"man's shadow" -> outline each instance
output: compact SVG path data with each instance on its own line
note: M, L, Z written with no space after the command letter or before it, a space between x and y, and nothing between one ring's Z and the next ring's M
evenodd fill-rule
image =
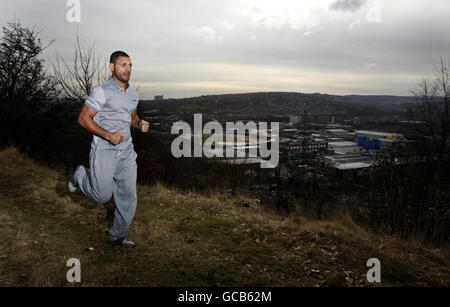
M73 193L69 192L67 184L70 179L70 175L66 175L60 174L58 177L57 183L55 187L56 194L61 197L69 196L72 201L79 204L86 209L93 210L99 207L99 204L93 201L83 194L79 188ZM111 227L114 219L115 204L113 196L108 202L102 205L105 209L104 213L104 217L108 223L108 227Z

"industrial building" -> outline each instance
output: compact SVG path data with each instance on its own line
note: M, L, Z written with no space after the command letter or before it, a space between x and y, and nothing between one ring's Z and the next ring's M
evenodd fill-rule
M302 142L296 142L289 144L288 149L288 155L291 157L300 156L302 157L309 154L313 154L317 153L322 150L325 150L327 147L327 142L323 141L316 142L312 141L306 141Z
M342 142L328 142L328 149L332 151L334 151L335 154L342 155L358 153L366 152L366 149L362 147L355 142L348 141L344 141Z
M354 132L357 137L364 137L376 139L400 139L404 138L402 134L397 133L393 133L379 132L373 131L359 130Z
M386 140L396 141L394 140L400 140L404 138L402 134L394 133L377 132L373 131L357 130L355 134L358 140L358 144L363 147L367 149L382 149L382 147L386 148L386 146L391 146L392 142ZM385 146L382 146L382 142L383 144Z
M351 133L343 129L326 129L326 130L322 132L322 137L323 137L341 138L347 140L351 140L355 139L355 134L353 133Z
M343 156L324 156L322 159L325 165L341 170L358 169L366 168L371 166L373 162L372 161L370 156L362 155L347 155Z

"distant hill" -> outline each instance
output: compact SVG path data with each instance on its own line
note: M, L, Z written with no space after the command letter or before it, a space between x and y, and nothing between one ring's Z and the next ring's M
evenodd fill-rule
M323 94L316 93L310 94L283 92L260 92L258 93L230 94L222 95L212 95L179 99L168 99L161 101L152 101L154 100L141 101L141 110L145 111L150 110L158 110L163 113L176 114L182 112L198 112L206 114L222 113L232 113L249 114L262 116L275 115L288 116L292 114L302 114L306 112L313 114L332 114L341 119L346 119L358 116L362 117L367 116L402 116L406 115L405 108L408 103L414 102L414 97L390 96L365 96L355 95L343 96Z

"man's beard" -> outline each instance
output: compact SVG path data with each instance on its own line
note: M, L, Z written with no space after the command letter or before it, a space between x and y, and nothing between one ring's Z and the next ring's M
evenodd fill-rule
M116 78L122 82L126 83L129 81L129 77L128 79L124 79L121 75L117 74L114 70L113 74ZM130 75L131 77L131 74Z

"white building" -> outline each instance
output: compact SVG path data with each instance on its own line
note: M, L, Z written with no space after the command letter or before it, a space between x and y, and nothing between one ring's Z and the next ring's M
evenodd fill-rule
M340 170L356 169L360 169L365 168L372 166L372 161L369 156L355 155L347 155L343 156L323 156L323 160L325 164Z
M328 145L328 150L332 150L336 153L334 154L342 155L360 153L367 151L362 147L360 146L355 142L345 141L343 142L329 142Z

